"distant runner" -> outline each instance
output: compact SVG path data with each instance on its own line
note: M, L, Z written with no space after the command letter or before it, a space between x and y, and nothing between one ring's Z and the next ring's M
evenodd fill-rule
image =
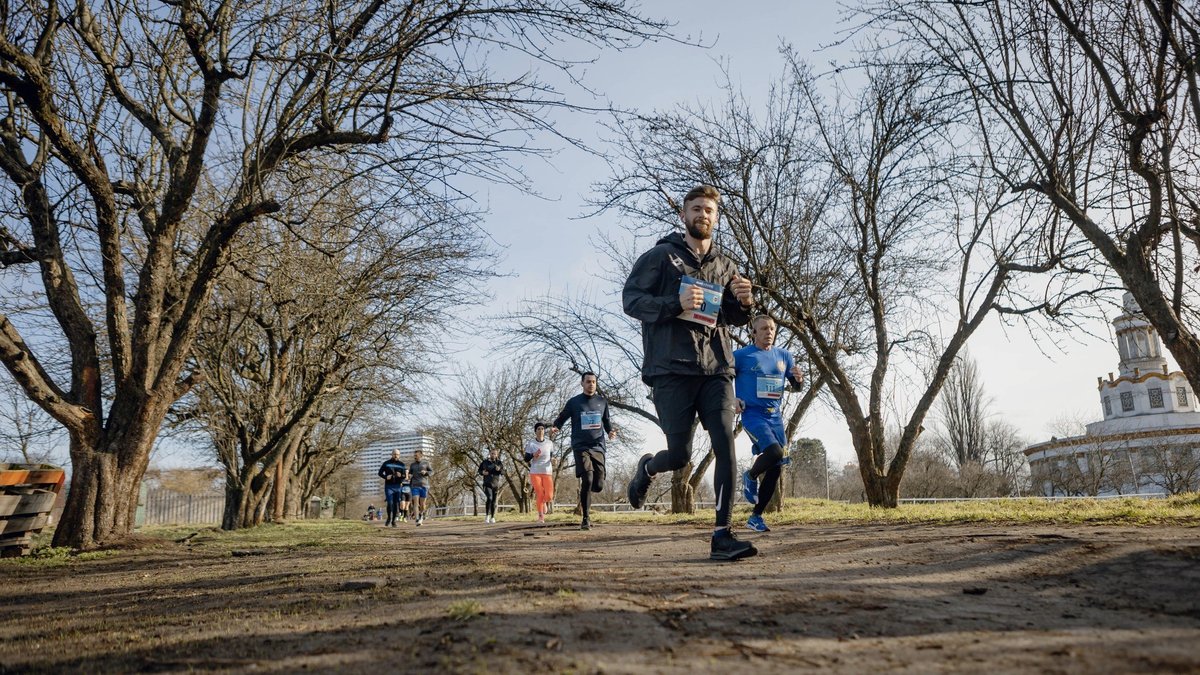
M770 530L761 516L776 491L785 457L784 448L787 443L782 413L782 402L786 381L795 390L802 388L803 374L788 351L774 346L776 327L772 317L758 314L752 321L753 343L734 352L736 373L735 386L743 426L753 443L752 453L757 456L750 469L743 474L743 494L747 501L754 505L753 514L747 521L747 527L760 533Z
M400 450L393 450L390 459L384 461L378 472L378 476L385 480L386 518L385 526L395 527L401 499L401 487L407 475L407 467L400 459Z
M423 460L423 451L416 449L413 461L409 467L409 473L411 477L411 489L412 495L411 512L415 523L418 527L423 523L427 508L428 489L430 484L429 477L432 472L432 468L428 461Z
M606 433L609 439L615 438L616 432L610 423L608 403L604 397L597 393L597 378L593 372L587 371L581 377L582 393L569 399L562 411L552 424L551 435L555 435L567 420L572 422L571 445L575 462L575 474L580 480L579 504L582 514L581 530L591 530L590 513L591 492L602 492L605 475Z
M544 523L548 506L553 502L554 496L553 473L553 457L554 443L545 437L545 423L539 421L534 426L535 439L526 442L524 453L526 459L530 465L529 476L535 495L538 516L537 520L539 524Z
M411 477L407 475L401 486L400 504L399 511L399 518L400 522L406 522L408 513L410 508L411 498Z
M496 502L500 485L500 479L503 473L503 467L499 458L499 450L493 447L489 451L489 456L480 463L477 474L482 476L483 491L485 496L485 523L495 523Z

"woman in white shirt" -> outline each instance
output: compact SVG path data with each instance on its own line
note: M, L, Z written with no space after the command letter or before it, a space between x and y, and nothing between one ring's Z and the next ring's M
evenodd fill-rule
M552 459L554 446L553 442L545 437L545 423L537 422L534 426L535 440L527 441L524 451L525 458L530 464L529 476L535 493L538 513L538 523L544 523L547 506L553 501L554 496Z

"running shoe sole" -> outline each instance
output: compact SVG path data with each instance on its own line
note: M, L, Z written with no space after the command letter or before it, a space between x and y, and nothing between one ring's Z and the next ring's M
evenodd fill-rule
M651 480L646 471L646 465L654 456L648 453L642 456L639 460L635 471L635 475L630 482L627 491L627 497L629 505L634 509L639 509L644 505L645 497L648 492ZM644 481L645 485L643 489L639 490L638 487Z

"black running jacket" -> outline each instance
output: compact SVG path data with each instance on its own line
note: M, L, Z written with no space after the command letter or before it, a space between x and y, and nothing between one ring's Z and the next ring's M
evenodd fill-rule
M623 290L623 307L626 314L643 322L643 353L642 380L650 385L655 376L669 374L698 375L734 375L734 362L728 326L740 326L749 323L751 308L743 307L728 286L736 273L735 265L714 246L700 261L688 247L682 234L677 232L659 239L656 246L645 253L635 262ZM707 326L678 318L683 311L679 298L680 283L684 274L722 286L724 290L716 326Z

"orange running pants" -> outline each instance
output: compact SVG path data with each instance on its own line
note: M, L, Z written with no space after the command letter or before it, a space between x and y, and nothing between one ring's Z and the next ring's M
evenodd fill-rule
M530 474L530 478L536 497L538 515L544 515L546 512L546 505L552 502L554 497L553 479L551 474Z

